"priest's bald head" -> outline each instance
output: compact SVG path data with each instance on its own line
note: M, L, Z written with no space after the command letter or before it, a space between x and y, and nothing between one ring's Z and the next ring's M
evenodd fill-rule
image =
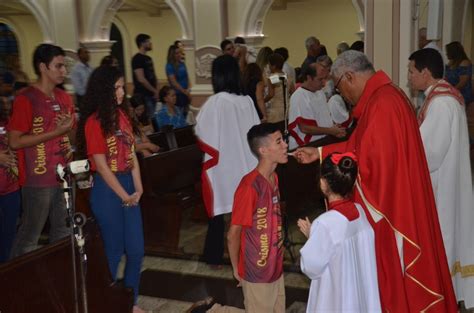
M353 50L348 50L339 55L332 66L331 71L331 75L334 82L336 91L340 93L351 105L355 106L363 92L367 81L371 77L375 74L374 67L368 59L366 55L361 52Z

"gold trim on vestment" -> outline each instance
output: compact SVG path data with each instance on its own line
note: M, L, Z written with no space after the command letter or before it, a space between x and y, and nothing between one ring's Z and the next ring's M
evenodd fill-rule
M405 276L413 280L417 284L431 294L439 298L430 304L425 308L420 312L424 312L437 303L444 300L444 296L435 292L424 285L408 273L409 268L418 260L421 255L421 249L415 242L410 239L404 234L398 230L392 225L390 221L381 211L376 209L365 197L362 190L359 180L361 181L360 174L356 182L356 186L362 199L364 203L369 209L373 210L383 217L388 223L394 232L400 234L407 242L411 244L419 250L418 254L409 265L406 266L405 271Z
M462 278L466 278L469 277L474 276L474 265L469 265L461 266L461 265L460 261L456 261L453 265L451 271L451 276L453 276L453 277L458 273L460 273Z
M319 147L316 149L318 149L320 161L320 165L322 165L323 161L323 156L322 158L323 152L323 147Z

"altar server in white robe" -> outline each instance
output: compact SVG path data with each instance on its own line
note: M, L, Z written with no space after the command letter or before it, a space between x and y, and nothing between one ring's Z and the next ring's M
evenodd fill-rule
M260 123L260 121L251 98L243 95L240 76L240 70L236 60L232 56L224 55L214 59L212 66L212 83L215 94L206 101L197 117L197 124L195 128L199 146L204 153L203 165L201 178L202 184L203 201L210 219L204 249L204 257L206 262L214 268L221 268L223 263L224 243L224 231L225 227L223 215L231 212L234 194L239 183L243 176L255 168L257 164L257 160L250 150L246 137L248 130L253 126Z
M294 149L314 141L322 138L327 135L332 135L340 138L346 135L345 129L341 127L334 125L327 104L326 96L322 90L322 78L319 77L315 67L307 66L302 69L301 75L304 80L300 88L295 91L290 98L289 121L288 130L290 134L289 148Z
M328 211L319 216L311 225L308 219L298 221L299 228L309 239L300 251L301 257L301 270L312 280L311 284L307 307L307 312L347 312L356 313L381 312L377 275L375 252L374 233L361 206L353 202L350 198L358 172L355 154L349 153L334 153L325 158L321 166L321 177L320 181L321 189L328 202Z
M463 98L460 92L443 79L443 58L436 49L422 49L413 53L410 57L408 79L411 87L415 90L423 91L426 97L418 116L420 130L432 182L443 239L457 301L464 301L467 308L474 308L474 207L467 121L465 107Z

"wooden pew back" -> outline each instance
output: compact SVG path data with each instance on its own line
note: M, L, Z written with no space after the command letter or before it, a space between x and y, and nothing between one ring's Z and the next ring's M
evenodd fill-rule
M189 126L181 128L175 129L171 129L166 131L162 131L154 133L148 136L151 142L159 146L160 146L160 151L167 151L172 150L190 145L195 144L197 140L194 131L194 126Z
M75 312L73 269L72 264L72 251L70 237L66 237L58 242L44 247L0 265L0 312L30 313L43 312L53 313ZM89 312L106 312L131 313L133 304L133 295L131 290L112 285L113 281L109 271L108 265L99 231L95 223L88 221L84 231L86 239L85 249L88 259L86 275L87 296ZM81 280L79 273L79 258L76 252L76 265L79 306L79 312L83 312L80 291Z

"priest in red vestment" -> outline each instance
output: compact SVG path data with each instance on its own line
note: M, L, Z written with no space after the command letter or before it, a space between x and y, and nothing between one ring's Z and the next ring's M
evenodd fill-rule
M384 312L458 312L445 252L426 159L415 114L409 101L403 92L391 82L390 78L382 71L376 72L364 54L356 51L347 51L340 55L333 65L332 74L336 89L354 106L353 115L358 122L356 129L347 141L319 148L299 148L294 155L299 162L308 163L323 158L333 152L355 152L359 161L359 175L353 197L355 202L362 204L374 229L377 261L377 270L382 308Z

